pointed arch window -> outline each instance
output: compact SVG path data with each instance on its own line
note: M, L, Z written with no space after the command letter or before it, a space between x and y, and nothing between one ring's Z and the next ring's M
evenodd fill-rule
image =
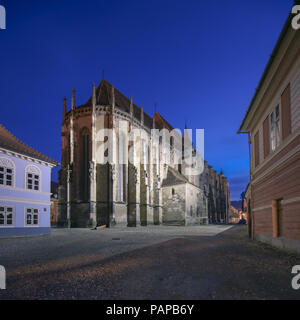
M119 132L117 139L118 155L118 181L117 196L117 200L122 202L126 202L127 186L127 180L126 172L127 174L126 156L126 152L125 147L126 149L126 143L125 136L123 132Z
M81 182L82 200L84 201L88 201L90 196L90 188L89 169L89 161L91 160L90 143L90 132L88 128L84 127L81 131Z

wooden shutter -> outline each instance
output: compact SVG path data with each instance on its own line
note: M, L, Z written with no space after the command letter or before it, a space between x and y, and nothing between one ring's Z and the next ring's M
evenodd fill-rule
M281 109L282 129L282 140L285 140L291 133L291 100L290 87L290 83L286 88L282 94L281 99Z
M254 151L255 155L254 153L255 159L255 166L256 168L259 164L259 130L254 137Z
M269 155L270 151L270 127L269 123L270 123L269 115L265 120L263 124L263 138L264 154L264 158L265 158Z

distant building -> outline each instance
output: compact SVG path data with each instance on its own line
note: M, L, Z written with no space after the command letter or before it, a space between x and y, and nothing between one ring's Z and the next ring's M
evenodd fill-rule
M300 32L293 29L291 25L292 15L290 15L282 31L253 98L238 132L249 134L249 142L251 175L250 184L246 192L247 206L249 214L250 235L259 240L272 244L281 248L292 249L300 251Z
M229 223L234 223L232 224L238 223L241 218L241 215L239 210L233 206L231 205L229 209Z
M51 169L59 164L58 163L23 143L1 125L0 126L0 237L16 236L35 235L46 234L50 232L50 185Z

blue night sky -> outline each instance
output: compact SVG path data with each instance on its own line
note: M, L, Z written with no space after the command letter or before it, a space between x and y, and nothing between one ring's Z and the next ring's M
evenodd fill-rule
M92 82L99 83L104 69L106 79L127 96L132 95L135 103L144 106L144 110L152 116L155 102L158 102L158 112L176 128L183 128L185 119L190 129L205 128L205 159L218 171L222 168L230 183L232 201L238 198L248 183L248 145L246 136L236 134L250 101L293 3L293 0L254 0L250 1L230 0L198 1L190 0L135 0L87 0L83 1L65 0L0 0L0 5L5 6L7 15L7 30L0 30L0 88L1 124L24 142L60 162L60 132L63 97L67 96L69 109L72 89L76 88L76 105L85 103L91 94ZM53 172L53 179L57 180L57 168Z

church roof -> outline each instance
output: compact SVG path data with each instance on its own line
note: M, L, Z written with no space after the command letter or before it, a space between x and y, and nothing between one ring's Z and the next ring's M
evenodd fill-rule
M159 124L161 128L163 128L167 129L171 131L174 129L160 114L156 111L154 115L155 121Z
M190 183L188 179L183 175L171 167L169 165L168 170L168 171L166 179L163 180L162 187L170 186L175 185L186 183Z
M2 148L30 157L50 163L54 165L59 165L59 163L25 144L21 141L19 140L10 132L3 126L0 123L0 149L2 146Z
M103 79L100 83L96 90L96 105L102 105L107 106L111 104L111 92L113 85L108 82L107 80ZM130 113L130 100L116 88L114 88L115 98L115 105L125 112ZM144 123L147 127L152 128L153 119L149 115L144 112ZM137 105L133 104L133 111L135 119L141 119L141 109ZM92 106L92 95L86 103L85 106Z

